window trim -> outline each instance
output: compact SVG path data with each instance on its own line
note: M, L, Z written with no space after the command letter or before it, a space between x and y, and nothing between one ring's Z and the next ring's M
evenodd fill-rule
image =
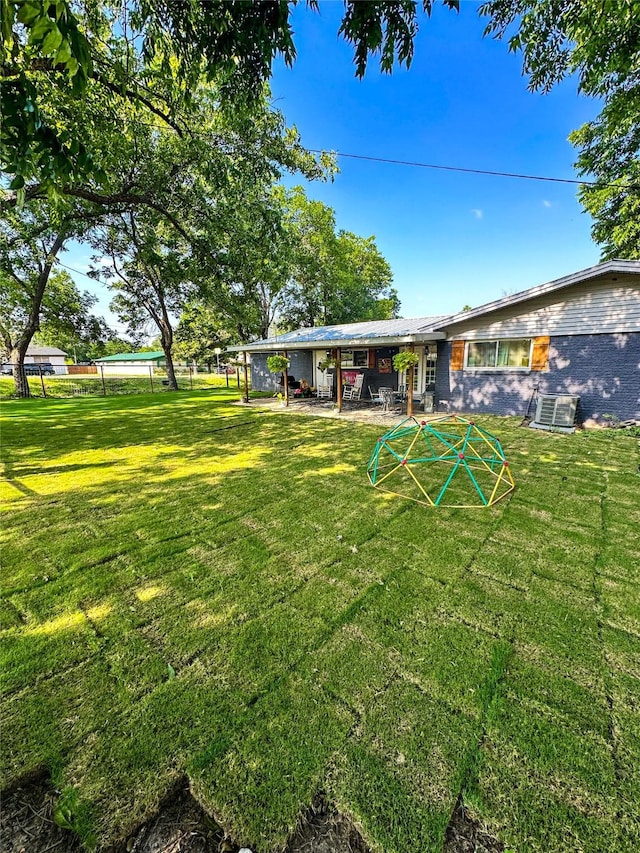
M463 369L467 371L496 373L494 372L512 372L527 373L531 371L533 349L535 337L505 337L503 338L473 339L465 340ZM469 352L469 348L471 344L495 344L495 351L496 363L498 359L498 348L500 343L512 341L524 341L529 340L528 366L522 366L497 365L493 366L474 366L468 364Z
M369 362L369 348L353 347L341 351L341 368L352 368L363 369L368 368ZM365 363L361 365L355 365L355 354L356 352L365 354ZM348 362L344 357L346 353L350 353L351 357Z

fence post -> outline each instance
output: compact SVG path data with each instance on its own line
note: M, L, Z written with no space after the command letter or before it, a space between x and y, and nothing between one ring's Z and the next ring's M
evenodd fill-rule
M149 364L149 368L150 384L152 394L154 392L153 379L153 366Z
M229 368L225 367L226 386L228 389L229 387L229 376L228 369Z
M104 365L100 363L101 379L103 391L103 396L106 396L106 386L104 376Z
M190 385L190 390L193 390L193 367L191 366L189 367Z
M42 367L43 366L39 365L39 374L41 381L43 396L45 398L47 397L46 392L44 380L44 376L42 372Z

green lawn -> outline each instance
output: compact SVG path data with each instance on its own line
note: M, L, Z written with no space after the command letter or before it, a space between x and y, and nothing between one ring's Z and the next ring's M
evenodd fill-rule
M519 429L515 419L482 418L480 423L500 438L516 479L516 492L492 509L431 509L370 488L365 468L378 433L375 427L232 406L237 390L70 400L38 400L3 403L4 502L2 595L3 785L44 766L63 795L63 811L89 844L117 841L150 814L179 777L188 775L193 793L238 842L262 853L278 850L299 815L320 789L356 822L374 851L437 851L460 792L471 809L511 849L521 851L637 851L640 847L640 483L637 439L617 431L566 436Z

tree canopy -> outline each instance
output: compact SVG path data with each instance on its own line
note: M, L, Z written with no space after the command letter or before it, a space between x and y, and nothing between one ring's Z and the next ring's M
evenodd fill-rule
M335 212L321 202L307 199L301 187L288 191L282 191L281 196L285 211L285 227L289 234L288 249L288 278L280 294L279 325L285 328L333 324L397 317L399 302L396 290L392 286L393 277L390 266L378 249L373 236L366 238L336 228Z
M147 106L159 122L183 133L191 97L203 80L216 81L221 105L248 103L260 96L262 84L269 79L274 58L280 55L289 66L297 57L289 15L298 0L262 0L250 3L202 0L186 3L181 0L56 0L7 0L2 5L0 24L3 38L1 59L3 128L1 132L3 169L14 176L11 188L19 190L31 179L53 185L102 176L100 158L80 127L57 121L49 106L54 95L60 101L116 95ZM418 6L417 2L388 3L369 0L348 0L339 32L353 45L357 75L363 76L370 54L380 54L381 67L389 72L396 60L410 65L417 26ZM447 7L458 8L458 0L441 0ZM430 14L433 0L423 0L423 9ZM310 10L318 9L317 0L306 0Z
M259 0L253 3L169 0L6 0L1 7L2 128L0 132L2 168L12 177L11 190L29 194L46 189L114 197L112 188L105 187L109 154L100 143L100 130L111 117L109 102L114 99L145 107L151 122L186 136L192 98L203 81L216 81L219 106L232 112L256 99L277 55L290 65L297 59L290 15L299 0ZM634 0L486 0L478 11L487 20L485 34L508 40L509 49L523 53L523 69L533 90L546 91L569 75L576 75L580 92L603 100L602 114L571 136L579 151L577 165L580 174L597 179L594 191L585 185L579 197L595 218L594 238L605 245L604 253L637 251L627 223L637 210L637 185L640 24L640 3ZM378 0L346 0L338 34L353 46L356 76L364 76L371 56L378 56L381 69L389 73L396 63L410 65L421 17L431 15L436 0L389 2ZM442 0L444 6L457 11L460 0ZM316 0L305 0L311 13L320 7ZM143 198L129 186L128 198ZM75 108L81 97L85 115ZM619 181L621 190L604 186Z

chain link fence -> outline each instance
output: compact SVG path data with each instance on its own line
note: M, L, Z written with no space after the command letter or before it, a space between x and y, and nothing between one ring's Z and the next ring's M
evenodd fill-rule
M76 365L60 366L29 364L24 367L32 397L70 397L103 396L143 393L162 393L170 390L168 377L165 370L149 366L145 373L124 376L105 370L103 365L81 367ZM191 368L177 367L174 372L179 390L201 390L217 388L232 388L240 390L244 387L243 373L238 367L234 372L214 373L202 372ZM0 379L0 396L4 398L15 396L15 388L12 365L4 365Z

